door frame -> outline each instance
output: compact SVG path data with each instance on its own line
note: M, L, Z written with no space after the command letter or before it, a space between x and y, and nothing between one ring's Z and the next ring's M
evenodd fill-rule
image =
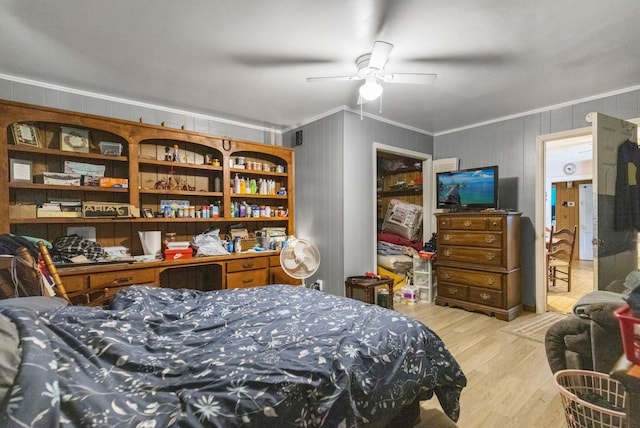
M432 178L432 161L434 155L375 142L373 143L372 158L373 172L372 181L373 205L371 208L375 219L377 218L377 208L376 204L377 200L377 156L379 151L422 160L423 194L422 206L423 210L422 226L423 242L431 236L433 228L431 219L433 216L433 210L434 184ZM372 259L372 266L377 267L377 246L374 244ZM374 242L377 242L377 222L373 222L374 231L373 229ZM428 217L429 221L425 221Z
M544 273L546 268L545 253L545 193L546 189L545 176L545 165L546 161L545 156L546 143L552 140L556 140L587 135L593 136L593 126L583 127L570 130L547 134L536 137L536 159L535 212L535 234L536 238L535 249L536 260L535 265L536 278L535 285L535 307L538 314L545 313L547 309L547 296L546 283ZM640 125L640 118L625 119L625 120ZM593 150L595 154L597 141L593 141ZM596 162L593 162L594 171L597 167ZM597 206L592 209L597 210Z
M584 127L560 132L541 135L536 138L536 156L537 160L536 167L535 202L535 234L536 238L535 247L535 270L536 274L535 289L535 303L536 313L540 314L547 312L547 298L546 279L544 273L546 268L545 251L546 240L545 235L545 221L546 211L545 198L547 190L546 173L546 144L551 141L584 136L588 135L592 135L592 127Z

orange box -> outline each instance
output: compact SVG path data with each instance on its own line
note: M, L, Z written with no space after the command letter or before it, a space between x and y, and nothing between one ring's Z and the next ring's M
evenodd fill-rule
M164 255L165 253L165 260L176 260L181 259L192 258L193 251L191 247L186 249L181 249L165 250Z
M122 188L128 188L128 179L124 178L119 178L101 177L99 183L99 187Z

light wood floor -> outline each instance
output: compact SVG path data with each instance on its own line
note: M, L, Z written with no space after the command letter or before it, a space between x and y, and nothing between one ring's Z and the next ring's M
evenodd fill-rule
M557 282L556 287L550 287L547 293L547 310L552 311L556 311L566 313L570 313L576 302L584 295L593 290L593 261L581 260L577 260L573 262L572 271L572 281L571 292L567 292L567 284L563 282Z
M509 323L481 314L424 303L412 305L397 304L396 310L421 320L441 337L462 368L468 380L468 385L463 391L461 397L461 415L456 425L445 416L435 396L431 400L422 403L420 428L447 428L538 427L553 428L566 426L560 396L547 363L543 344L500 330L509 325L529 320L539 315L532 313L525 313Z

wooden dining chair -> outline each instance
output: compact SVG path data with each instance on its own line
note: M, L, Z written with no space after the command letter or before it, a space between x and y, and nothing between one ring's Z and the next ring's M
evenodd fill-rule
M554 231L550 234L546 258L547 280L547 290L556 286L557 281L567 282L567 291L571 292L571 273L577 226L574 225L573 229L564 228Z

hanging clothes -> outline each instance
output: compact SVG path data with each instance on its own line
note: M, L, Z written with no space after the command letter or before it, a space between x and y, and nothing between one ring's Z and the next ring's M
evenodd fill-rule
M627 140L618 147L615 201L615 231L634 230L640 230L640 148L637 143Z

